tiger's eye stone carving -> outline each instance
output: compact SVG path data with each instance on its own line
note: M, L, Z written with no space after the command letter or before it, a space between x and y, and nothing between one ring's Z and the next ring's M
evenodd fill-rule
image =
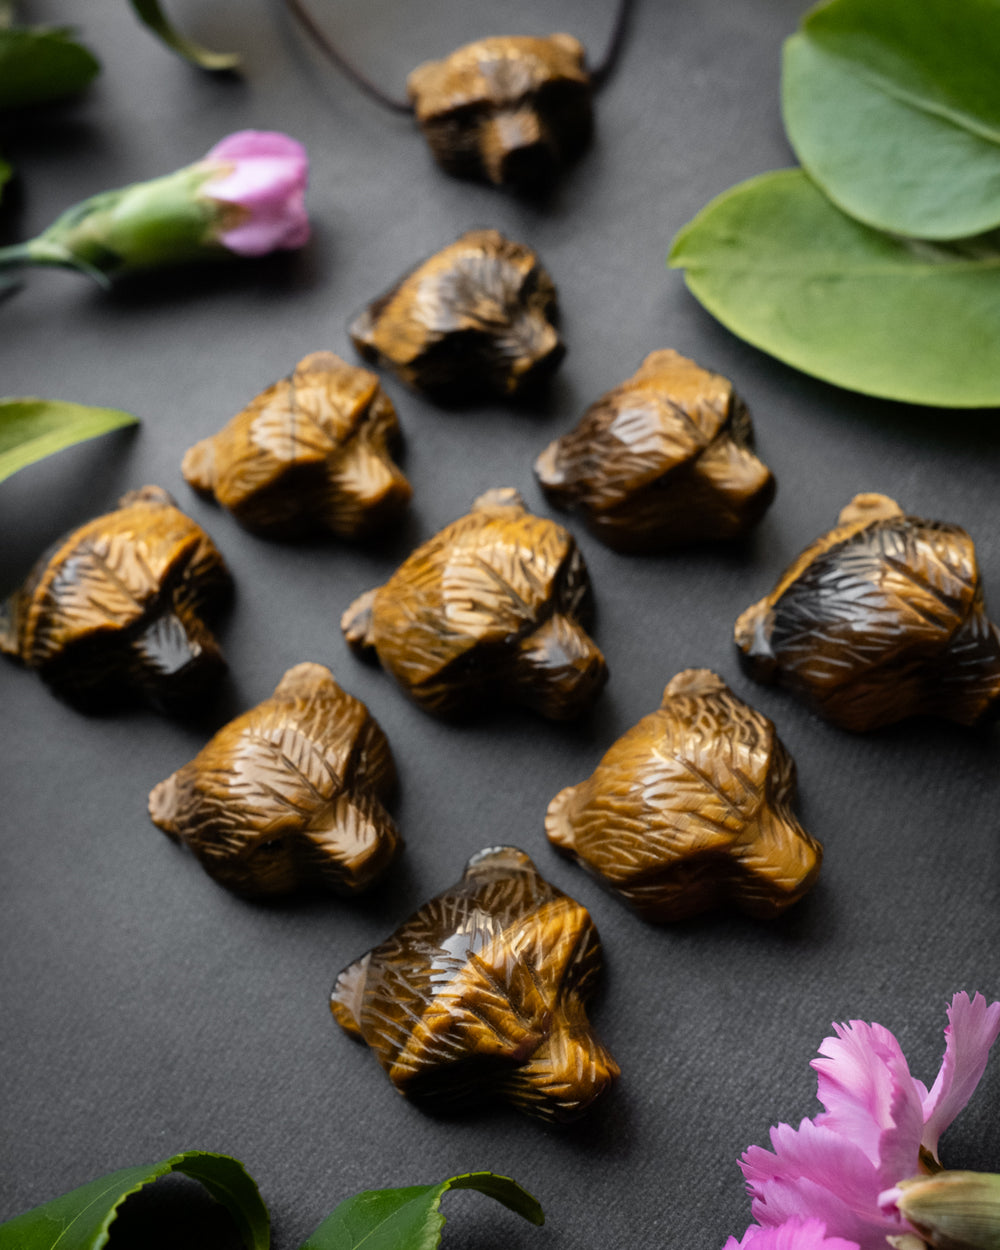
M231 579L222 557L206 533L176 507L171 497L159 487L147 486L124 495L117 510L90 521L57 541L38 561L23 586L0 607L0 650L34 669L62 696L87 711L137 698L169 711L180 711L197 701L226 668L219 646L202 617L220 606L231 590Z
M744 612L736 623L735 638L748 673L758 681L786 686L832 723L848 730L867 731L916 715L940 716L968 726L997 713L1000 690L1000 631L986 616L980 574L971 537L957 526L906 516L894 501L878 494L859 495L840 514L838 526L811 544L784 573L770 594Z
M223 727L191 762L180 769L151 791L148 810L154 823L174 838L187 844L216 882L246 897L275 896L308 886L321 886L344 894L362 892L386 869L401 844L396 827L382 805L396 779L387 737L362 702L343 691L325 666L304 662L287 671L272 696Z
M516 490L500 489L483 494L471 511L413 552L386 584L359 597L344 614L341 623L347 641L358 655L374 655L419 706L445 716L495 695L528 705L550 719L567 720L585 711L608 678L604 657L583 628L591 609L590 584L583 558L569 532L551 521L529 514Z
M391 367L403 381L420 391L451 402L492 393L507 398L533 388L550 375L566 352L555 327L556 295L554 284L531 248L509 240L493 229L468 232L415 268L357 318L349 329L352 341L364 359Z
M728 539L739 536L757 523L773 499L776 485L770 470L754 455L752 423L745 405L725 378L705 370L671 349L651 352L635 374L590 407L574 430L549 445L535 463L535 472L550 502L563 509L578 508L597 537L619 551L655 551L690 541Z
M545 828L552 843L591 870L649 922L680 921L719 905L732 905L756 917L775 917L802 897L818 878L823 848L800 826L791 809L795 791L795 765L775 733L772 722L737 698L717 675L706 670L685 670L668 683L659 709L641 720L609 749L589 780L563 790L550 803Z
M411 486L391 458L390 449L399 442L399 425L395 409L373 373L347 363L331 352L315 352L300 361L293 374L263 391L217 434L194 445L185 455L182 468L186 480L199 492L213 496L247 528L262 534L289 536L324 530L346 538L362 537L383 527L401 513L411 497Z
M450 174L530 191L548 184L560 166L575 158L587 144L592 130L591 85L582 44L568 34L555 34L548 37L497 37L484 39L459 48L447 58L418 66L408 78L408 92L422 131L438 164Z
M602 966L598 933L586 909L543 880L529 857L511 846L485 849L470 860L462 880L426 904L387 939L341 973L332 992L331 1009L341 1028L370 1046L399 1093L445 1109L492 1097L508 1100L527 1113L549 1120L570 1120L586 1110L618 1078L619 1067L591 1030L585 1008Z

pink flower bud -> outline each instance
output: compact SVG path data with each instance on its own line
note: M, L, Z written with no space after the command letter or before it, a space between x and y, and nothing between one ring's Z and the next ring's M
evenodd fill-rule
M279 132L246 130L229 135L211 149L199 164L218 167L218 175L209 179L201 188L201 194L232 208L232 213L224 213L217 238L226 248L242 256L260 256L275 250L301 248L309 238L310 228L304 204L304 195L308 178L308 157L305 149L299 142Z

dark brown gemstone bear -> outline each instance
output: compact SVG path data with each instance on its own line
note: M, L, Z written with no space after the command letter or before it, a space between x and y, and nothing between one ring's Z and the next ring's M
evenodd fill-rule
M507 398L536 387L554 371L566 351L554 326L556 294L552 280L530 248L505 238L495 230L470 231L419 265L367 308L349 328L352 341L365 360L389 366L410 386L448 402L491 394Z
M577 156L586 145L592 130L591 87L582 44L567 33L543 37L492 37L463 46L443 60L424 63L410 74L407 87L419 124L438 164L450 174L530 191L546 187L560 167Z
M84 710L96 710L138 698L170 712L186 710L226 668L218 645L203 618L221 605L231 590L231 579L222 557L206 533L176 507L171 497L159 487L148 486L124 495L117 510L92 520L61 539L40 558L23 586L0 609L0 650L36 670L58 693Z
M913 715L932 715L970 725L996 714L1000 705L1000 631L986 616L980 574L971 537L959 527L906 515L894 501L878 494L859 495L841 512L838 526L811 544L787 570L769 595L740 615L734 635L748 673L758 681L786 686L832 723L855 732L875 729Z
M194 759L152 790L149 801L150 816L156 825L191 848L207 872L220 884L246 897L276 896L309 886L325 887L340 893L357 893L368 887L389 865L401 843L394 824L381 803L394 785L395 772L387 738L364 704L342 690L326 667L304 662L287 671L271 697L222 728Z
M535 472L549 500L560 508L580 510L594 534L615 550L653 552L691 541L729 539L741 535L758 522L776 493L773 475L753 452L753 431L748 411L725 378L705 370L671 349L650 353L636 373L589 408L575 429L549 445L535 463Z
M686 670L667 685L659 710L645 717L610 748L590 778L557 794L549 806L545 828L551 841L602 879L647 921L681 921L715 906L732 905L756 917L771 918L798 901L818 878L823 848L800 826L791 809L795 788L795 767L769 720L737 698L716 675L706 670Z
M396 411L373 373L347 363L331 352L316 352L301 360L292 375L267 388L215 435L196 444L185 455L182 468L185 478L196 490L213 496L251 531L277 536L292 536L325 530L348 539L363 537L384 527L400 514L412 496L409 484L389 454L400 438Z
M619 1074L618 1066L590 1029L585 1007L602 967L598 933L586 909L543 880L527 855L511 846L484 850L470 860L462 880L423 906L388 939L340 973L332 994L331 1009L342 1028L371 1047L398 1092L436 1107L453 1108L488 1098L506 1099L525 1112L549 1120L568 1120L580 1114L608 1089Z
M375 656L411 698L428 711L447 715L494 696L522 703L555 720L570 719L582 713L597 695L608 676L604 657L582 627L590 614L591 592L586 567L575 541L564 528L528 512L516 491L501 488L479 498L470 513L450 525L411 554L385 585L364 594L344 614L341 624L348 642L358 654Z

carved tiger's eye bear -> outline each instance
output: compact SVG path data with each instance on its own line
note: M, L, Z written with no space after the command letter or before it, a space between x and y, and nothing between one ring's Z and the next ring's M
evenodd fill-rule
M749 413L726 379L707 371L670 349L650 353L633 376L592 405L574 430L550 444L535 463L535 472L549 500L560 508L581 510L592 532L614 549L624 551L654 551L690 541L728 539L742 534L758 522L773 499L776 485L769 469L753 454L753 433Z
M311 885L344 893L357 893L369 886L387 867L401 844L395 825L381 804L395 782L395 769L386 737L363 703L343 691L325 666L304 662L287 671L271 697L222 728L194 759L152 790L149 802L150 817L158 827L189 846L216 882L246 897L273 896Z
M589 780L561 791L549 805L545 828L551 841L601 878L647 921L678 921L720 905L733 905L755 917L776 917L811 888L820 870L823 849L798 823L791 810L795 787L795 765L776 735L772 722L739 700L716 675L706 670L686 670L667 685L659 710L645 717L610 748Z
M428 711L445 715L476 705L491 696L523 703L551 719L569 719L585 711L608 678L604 657L583 628L591 609L590 583L582 555L570 534L557 524L529 513L515 490L491 490L475 502L472 512L450 525L411 554L386 584L360 597L345 611L341 624L349 645L360 655L375 655L411 698Z
M407 87L419 124L438 164L450 174L530 191L547 185L560 166L575 158L587 144L592 130L591 85L582 44L566 33L546 37L490 37L462 47L443 60L424 63L410 74Z
M406 384L448 402L491 394L508 398L537 386L554 371L566 351L553 323L556 313L555 285L531 248L509 240L494 230L470 231L416 267L363 312L349 328L352 341L365 360L390 366Z
M373 373L348 364L331 352L316 352L301 360L290 378L281 379L258 396L217 434L191 447L183 459L183 476L197 491L213 496L246 527L259 533L285 537L327 529L339 537L358 538L382 528L398 516L410 500L411 486L391 458L390 451L399 441L399 425L395 409Z
M219 646L202 617L219 608L231 592L231 579L222 557L206 533L176 507L171 497L159 487L148 486L124 495L117 510L90 521L59 540L40 558L23 586L0 607L0 650L34 669L61 695L85 711L116 705L138 698L167 711L181 711L198 700L226 668Z
M462 880L423 906L389 938L339 974L330 1002L335 1019L349 1034L368 1043L399 1093L441 1107L457 1107L488 1098L506 1099L525 1112L545 1119L568 1120L585 1111L619 1076L619 1066L592 1033L585 1010L602 966L598 933L586 909L543 880L527 855L511 846L484 850L470 860Z
M786 571L770 594L739 616L734 635L748 673L758 681L786 686L833 724L854 731L871 730L916 714L938 716L968 725L997 714L1000 703L1000 631L986 616L980 574L971 537L959 527L905 515L895 502L879 494L858 495L841 513L838 526L811 544Z

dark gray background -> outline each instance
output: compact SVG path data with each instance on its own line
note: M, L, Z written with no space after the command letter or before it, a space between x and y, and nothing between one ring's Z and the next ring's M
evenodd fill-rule
M132 409L143 425L29 467L0 487L0 592L12 590L46 543L147 481L164 485L215 537L237 577L237 601L222 634L232 678L200 725L175 724L150 712L87 719L57 701L32 674L2 663L0 885L0 1219L113 1169L195 1147L229 1152L244 1160L272 1208L276 1250L292 1250L340 1199L366 1187L427 1182L488 1167L521 1179L544 1203L549 1223L537 1231L473 1194L450 1198L449 1247L716 1247L750 1221L735 1158L774 1122L816 1112L810 1060L833 1019L876 1019L895 1030L923 1080L937 1071L946 1000L960 987L998 997L998 734L918 722L861 738L837 731L738 672L731 623L858 490L883 490L914 513L965 525L976 538L987 587L1000 602L997 413L947 413L860 398L797 374L736 340L703 312L663 263L672 236L709 198L746 176L791 163L778 110L779 47L806 7L800 0L640 0L620 69L599 97L597 140L548 205L532 207L437 172L409 121L380 110L311 54L274 0L172 0L171 12L206 43L243 52L243 79L210 78L169 55L133 21L123 0L24 0L25 20L77 20L105 73L75 106L43 111L0 139L22 176L0 215L1 242L30 236L83 195L183 166L236 128L284 128L309 146L314 240L300 256L144 281L105 295L74 274L32 271L23 292L0 305L0 390ZM348 652L337 627L341 609L489 486L512 484L547 512L530 470L535 454L653 349L671 345L731 377L753 410L761 453L780 480L777 502L746 547L634 559L612 555L574 524L592 572L611 680L589 721L566 728L510 711L461 728L432 721ZM544 405L446 413L385 378L404 425L414 505L403 528L374 549L261 543L187 489L178 470L181 454L312 349L350 353L346 320L416 261L476 225L496 226L537 248L559 287L569 353ZM398 1099L372 1056L338 1032L325 1005L334 974L460 873L471 852L501 841L523 846L550 879L589 906L605 941L607 976L592 1018L624 1071L620 1086L587 1121L558 1132L504 1108L453 1121L434 1119ZM721 915L673 928L649 928L548 847L541 826L548 799L589 772L612 740L656 705L668 678L687 666L711 666L774 720L799 765L802 818L828 852L819 887L784 919L769 925ZM227 895L147 821L148 789L192 756L223 719L269 694L287 666L319 660L369 706L389 734L402 775L397 814L408 849L383 885L363 900L249 905ZM411 66L482 34L569 30L600 50L611 5L593 0L312 0L318 14L372 75L399 92ZM950 1165L1000 1168L1000 1061L994 1060L975 1102L944 1141ZM221 1247L224 1233L180 1226L172 1193L133 1213L112 1245L167 1245Z

